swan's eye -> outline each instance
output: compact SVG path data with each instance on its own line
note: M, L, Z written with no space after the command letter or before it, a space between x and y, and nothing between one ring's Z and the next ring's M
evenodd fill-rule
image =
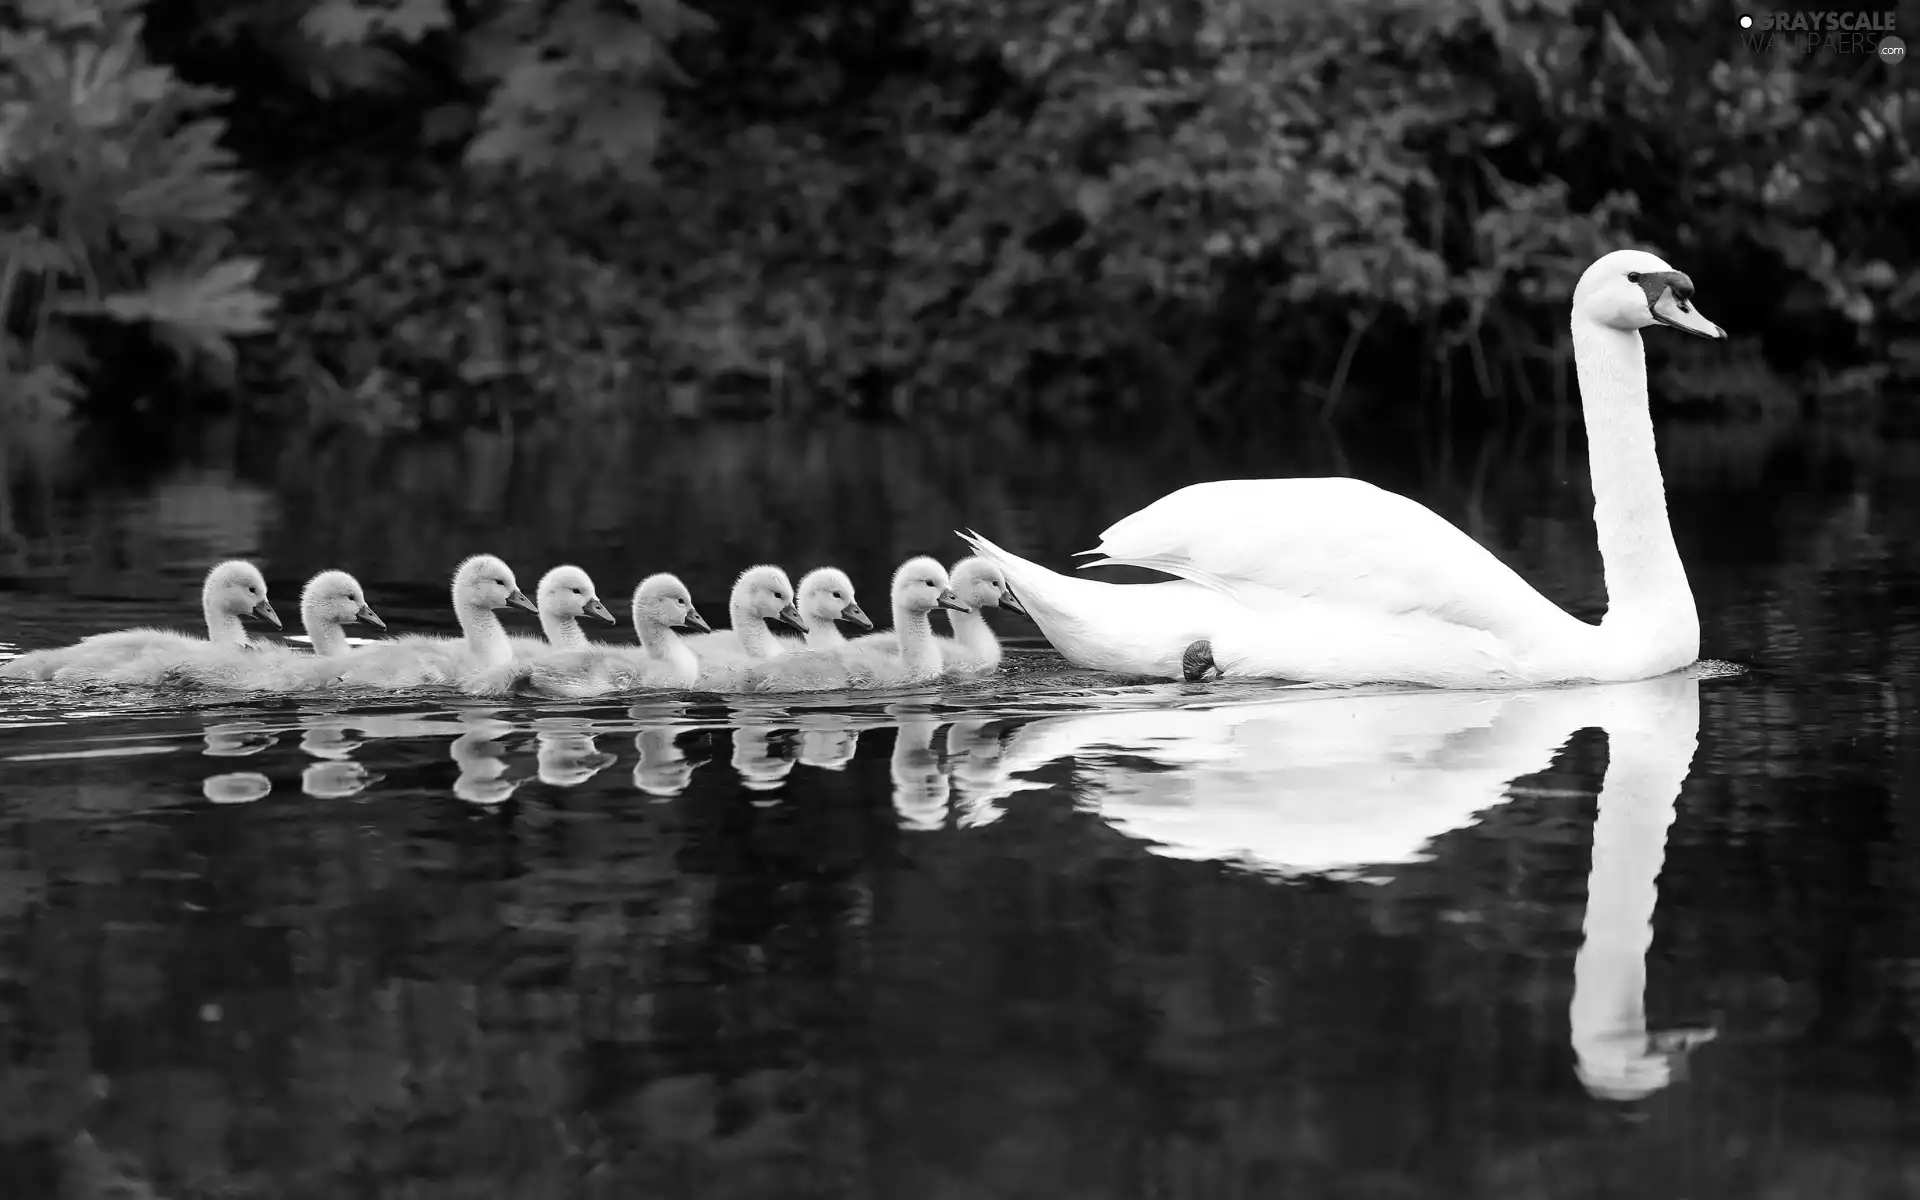
M1641 282L1641 273L1637 272L1629 272L1627 275L1628 282L1637 283Z

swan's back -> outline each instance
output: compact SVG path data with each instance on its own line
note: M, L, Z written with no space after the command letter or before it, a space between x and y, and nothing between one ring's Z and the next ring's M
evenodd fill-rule
M1271 609L1294 597L1362 607L1388 615L1422 613L1508 638L1535 636L1572 619L1464 531L1419 503L1358 479L1330 477L1297 479L1246 479L1200 483L1177 490L1114 524L1104 532L1097 552L1112 562L1160 570L1217 590L1250 607Z

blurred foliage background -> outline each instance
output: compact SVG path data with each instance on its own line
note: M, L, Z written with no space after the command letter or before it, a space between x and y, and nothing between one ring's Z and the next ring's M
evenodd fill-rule
M1731 5L1694 0L795 0L787 4L666 0L22 0L0 15L0 362L10 427L47 419L85 396L107 403L173 376L295 416L386 431L535 411L1009 413L1074 424L1166 401L1221 419L1280 398L1329 413L1347 396L1430 398L1460 386L1530 404L1566 400L1565 302L1580 268L1606 248L1647 245L1696 277L1710 313L1739 335L1729 347L1680 346L1664 357L1664 397L1725 407L1788 405L1920 379L1920 167L1913 152L1920 70L1859 54L1760 54L1740 37Z

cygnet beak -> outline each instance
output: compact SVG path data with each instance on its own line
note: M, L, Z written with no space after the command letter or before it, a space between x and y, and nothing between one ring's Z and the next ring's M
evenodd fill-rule
M937 599L937 606L957 612L965 613L973 611L960 601L950 587L942 590Z
M999 603L1000 608L1022 615L1029 615L1024 607L1011 590L1011 588L1003 589Z
M617 624L617 620L597 597L590 601L585 610L586 614L597 618L608 624Z
M800 616L796 606L790 602L775 616L775 620L803 633L807 633L807 628Z
M386 627L383 620L367 605L363 603L354 615L356 621L373 625L384 630Z
M842 611L840 619L856 625L862 629L870 631L874 628L872 621L864 612L858 603L849 603Z
M517 607L527 611L537 613L537 607L520 589L516 588L506 597L505 603L510 606Z
M687 615L679 627L684 628L691 628L700 632L711 632L710 627L706 620L694 609L689 609Z
M277 628L281 627L281 623L270 602L263 598L259 603L252 607L251 614L256 618L268 622Z

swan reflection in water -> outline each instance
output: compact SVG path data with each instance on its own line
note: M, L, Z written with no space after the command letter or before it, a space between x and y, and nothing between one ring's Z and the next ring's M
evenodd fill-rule
M1576 732L1595 727L1608 734L1609 759L1599 794L1582 945L1576 956L1570 1022L1577 1077L1593 1096L1617 1101L1642 1098L1672 1083L1692 1046L1712 1038L1711 1030L1648 1034L1645 1009L1646 961L1667 832L1697 745L1699 674L1683 673L1635 683L1501 692L1287 690L1282 698L1207 707L1078 714L1019 724L1001 741L979 723L949 726L947 756L961 825L984 823L1014 793L1047 785L1020 776L1053 763L1070 764L1076 795L1112 827L1173 858L1230 862L1265 873L1380 879L1395 866L1424 860L1435 836L1474 824L1480 813L1510 799L1512 781L1545 770ZM905 714L893 764L901 824L922 829L941 827L929 722Z
M1379 880L1428 857L1431 842L1511 798L1513 781L1546 769L1575 733L1594 727L1607 733L1610 757L1599 791L1582 945L1575 959L1570 1021L1577 1076L1594 1096L1632 1100L1666 1087L1707 1030L1648 1034L1644 1001L1646 957L1668 827L1694 755L1699 721L1699 674L1684 673L1638 683L1501 692L1262 690L1254 700L1211 693L1179 703L1024 719L1004 716L947 720L923 699L890 702L881 713L739 705L730 712L731 767L740 784L771 805L797 767L841 771L851 762L864 729L895 728L890 770L897 820L906 831L964 830L996 822L1019 792L1053 786L1030 775L1052 765L1068 772L1078 799L1113 828L1165 856L1230 863L1265 873ZM531 777L557 787L578 787L620 760L595 742L610 730L585 718L546 718L533 723L535 772L510 779L507 738L528 728L483 710L424 714L302 714L300 748L316 760L302 775L302 790L315 797L354 796L376 779L352 758L364 741L386 737L443 740L459 771L452 792L469 803L497 806ZM681 710L637 706L628 712L636 753L631 784L645 795L668 799L686 792L697 768L678 740L699 730ZM257 754L280 736L258 722L227 721L205 729L206 753L216 757ZM240 804L269 794L272 784L258 772L229 772L205 781L210 800Z

